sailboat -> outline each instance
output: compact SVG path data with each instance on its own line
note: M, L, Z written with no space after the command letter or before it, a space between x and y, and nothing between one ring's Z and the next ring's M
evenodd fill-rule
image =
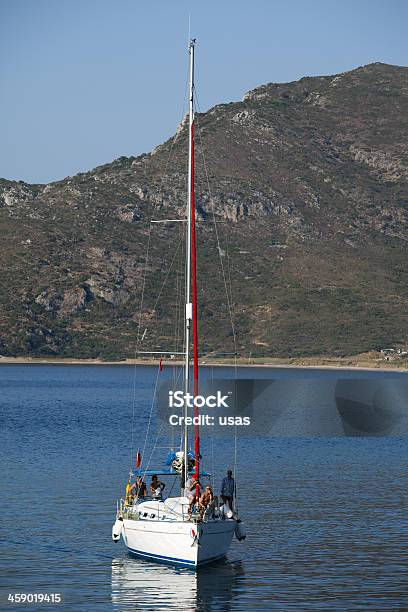
M200 468L200 453L199 418L193 418L194 425L184 425L181 447L173 456L168 470L140 470L140 456L137 462L138 474L143 476L174 477L180 486L180 495L163 499L160 489L148 499L137 494L134 498L128 495L118 502L115 522L112 528L112 538L116 543L121 536L130 554L152 561L163 562L195 568L223 558L229 549L234 533L239 540L245 539L245 531L234 504L221 503L214 497L204 506L200 500L200 481L211 476ZM186 265L183 370L184 402L184 423L188 422L190 407L186 397L192 386L194 398L198 397L199 362L198 357L196 228L195 219L194 168L194 68L195 38L189 42L189 123L188 182L186 214ZM189 439L192 426L194 430L194 451L189 451ZM194 417L200 417L198 408L194 402ZM193 377L191 382L191 361Z

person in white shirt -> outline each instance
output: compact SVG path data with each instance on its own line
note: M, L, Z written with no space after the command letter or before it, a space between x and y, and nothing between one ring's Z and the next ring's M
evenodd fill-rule
M157 475L153 475L152 478L150 486L150 490L152 498L152 499L157 500L162 500L162 492L165 487L165 484L158 480L158 479Z

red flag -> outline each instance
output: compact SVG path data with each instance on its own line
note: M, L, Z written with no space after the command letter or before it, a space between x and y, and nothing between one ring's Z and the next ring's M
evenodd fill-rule
M162 358L160 359L159 368L161 372L164 368L164 366Z
M141 456L140 451L139 449L136 455L136 468L140 468L141 462Z

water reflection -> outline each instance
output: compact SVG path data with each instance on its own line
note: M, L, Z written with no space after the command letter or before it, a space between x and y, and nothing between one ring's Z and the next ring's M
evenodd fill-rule
M232 562L225 560L202 568L196 573L189 568L179 568L126 557L112 559L112 602L116 610L138 609L153 610L182 610L186 612L205 610L234 610L234 600L239 592L244 575L244 569L241 561Z

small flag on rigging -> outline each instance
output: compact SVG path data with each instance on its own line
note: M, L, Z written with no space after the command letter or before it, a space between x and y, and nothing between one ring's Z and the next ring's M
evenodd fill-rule
M140 450L138 450L136 456L136 468L140 468L141 464L141 457Z

